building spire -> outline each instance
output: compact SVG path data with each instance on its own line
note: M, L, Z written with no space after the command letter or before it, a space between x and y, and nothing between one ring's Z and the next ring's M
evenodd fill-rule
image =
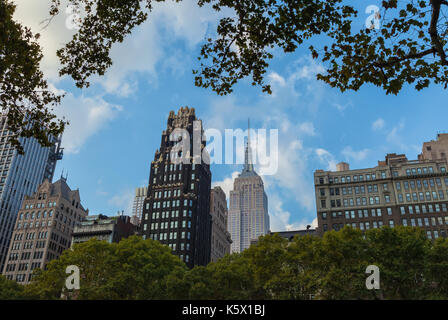
M246 146L245 155L245 162L243 172L252 172L254 171L252 159L252 153L250 145L250 119L248 119L248 138Z

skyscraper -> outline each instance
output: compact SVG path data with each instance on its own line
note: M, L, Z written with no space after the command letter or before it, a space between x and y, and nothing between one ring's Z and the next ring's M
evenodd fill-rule
M43 148L34 138L23 139L19 139L24 149L25 155L19 155L15 149L7 142L12 133L7 129L6 116L0 117L0 271L3 269L15 221L25 195L31 195L45 179L52 181L57 160L62 159L62 148L60 148L60 138L52 138L54 145L50 147Z
M9 279L26 285L31 279L33 270L37 268L44 268L48 262L59 257L62 252L70 247L73 230L88 213L81 204L79 190L71 190L67 184L66 179L62 177L53 184L47 179L39 186L32 196L25 196L16 221L5 268L3 273Z
M226 196L224 192L221 187L217 186L211 190L210 212L212 217L212 227L211 250L211 261L214 262L221 258L230 253L231 239L230 233L227 231L227 227L228 213Z
M234 181L234 187L230 194L230 207L228 219L228 229L231 235L232 242L231 247L231 252L241 252L249 247L251 242L268 233L270 227L268 209L268 200L265 192L262 178L255 172L252 161L252 155L250 143L250 127L245 152L245 163L242 172Z
M154 160L151 164L148 192L144 204L142 224L142 233L144 238L151 238L169 246L175 254L179 256L190 268L196 265L206 265L210 261L211 231L210 200L211 176L209 165L202 159L193 161L194 148L199 147L200 151L204 151L205 143L200 141L203 133L201 121L197 119L193 108L184 107L180 109L176 115L172 110L168 116L167 129L163 131L160 150L156 150ZM190 141L188 150L176 151L177 141L171 141L170 136L183 129L190 137L184 137L186 142ZM177 163L176 159L184 158L188 163Z
M146 197L148 188L146 187L139 187L141 188L136 188L135 192L135 196L133 204L132 214L131 221L134 225L139 226L141 222L142 218L143 208L144 201Z

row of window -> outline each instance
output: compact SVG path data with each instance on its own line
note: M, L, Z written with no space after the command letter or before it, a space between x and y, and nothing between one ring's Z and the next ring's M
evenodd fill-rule
M407 213L412 214L416 213L417 214L423 213L423 214L427 213L440 212L447 212L447 204L445 203L440 204L436 204L432 205L433 204L425 205L421 205L421 212L420 210L420 206L416 205L414 207L412 206L408 206L407 209L408 209ZM406 207L402 206L400 208L400 212L402 215L406 214Z
M442 226L448 225L448 216L438 216L440 217L435 217L413 218L409 219L409 225L406 217L401 220L403 226L410 226L414 227L419 226L419 227ZM370 227L370 222L365 221L363 222L359 222L359 228L362 230L368 230ZM368 218L369 216L367 210L364 212L358 212L358 218ZM373 221L372 225L374 229L375 228L380 227L384 224L381 220L379 221ZM333 223L333 229L337 231L345 225L342 223ZM389 219L389 225L393 227L393 219ZM350 223L347 225L351 225L356 228L356 222ZM355 218L354 212L352 210L351 214L351 218ZM324 231L327 231L326 226L328 225L324 224ZM381 217L381 213L378 213L376 216ZM375 213L373 213L371 217L375 217Z
M376 221L371 221L355 223L348 223L344 225L346 225L350 226L355 229L359 227L360 230L369 230L371 227L375 229L376 228L380 228L384 225L382 220L378 220ZM344 227L343 223L335 223L331 226L333 230L338 231ZM394 223L393 219L389 219L389 225L390 227L394 227ZM328 226L327 224L323 224L323 231L328 231Z
M152 220L157 219L162 219L175 218L179 217L179 210L172 210L170 215L170 211L154 212L153 212L151 216ZM182 212L182 217L192 217L192 209L188 210L188 215L187 213L187 209L184 209ZM149 219L149 215L147 212L145 215L145 220L147 220Z
M364 174L349 176L333 177L328 177L328 183L346 183L363 181L367 181L376 180L377 177L375 173L370 173ZM406 169L406 176L414 175L429 174L434 173L434 168L430 166L428 167L422 167L410 168ZM387 177L386 171L380 171L377 175L382 179L388 178ZM324 177L319 177L319 183L324 185ZM393 171L393 176L398 178L399 174L398 171ZM440 167L440 172L446 172L446 167Z
M156 230L173 229L177 229L178 227L178 221L171 221L170 223L168 222L162 222L159 224L158 222L152 223L151 222L150 229L151 230ZM181 227L191 229L191 221L187 221L183 220L182 223ZM144 224L144 231L148 230L147 229L147 224Z
M421 227L425 226L429 227L430 226L438 226L448 225L448 216L444 217L440 216L438 217L433 217L417 218L413 218L409 219L409 225L408 223L408 219L404 218L402 220L402 225L405 226L413 226L413 227L417 226Z
M333 177L328 177L328 181L330 184L333 183L346 183L362 181L367 181L376 180L376 174L374 173L368 173L370 174L360 175L349 176ZM319 177L319 182L320 184L324 184L324 177ZM386 177L384 172L380 173L384 175L384 179ZM353 176L353 181L352 179Z
M182 163L178 164L174 164L172 163L168 166L166 163L164 167L164 172L173 171L182 170ZM154 169L154 173L157 174L158 172L158 167L155 167ZM195 165L193 162L192 166L192 170L195 170Z
M165 190L163 193L163 198L169 198L171 197L171 190ZM154 197L155 199L159 199L162 198L162 191L157 191L155 192L154 193ZM181 195L180 189L174 189L172 193L173 193L173 197L177 197Z
M436 184L438 187L442 187L442 182L440 178L434 179L417 180L403 181L403 187L405 190L414 189L422 189L423 186L425 189L434 188ZM349 187L345 187L339 188L340 187L333 188L329 188L329 192L330 196L336 196L341 194L344 195L360 194L364 194L366 190L365 184L360 186ZM367 187L367 192L369 193L378 192L378 184L368 184ZM396 182L396 187L397 191L402 191L402 182ZM382 185L383 191L389 191L388 183L383 183ZM321 187L320 192L320 196L325 196L325 189ZM445 186L448 187L448 177L444 178Z
M47 211L43 211L41 216L41 212L39 210L36 214L34 211L30 213L28 212L19 214L19 220L30 220L42 218L46 218L47 216ZM52 217L53 215L53 210L50 210L48 213L48 217Z
M380 205L380 196L368 197L347 198L341 199L330 200L330 208L349 207L357 206L376 205ZM430 201L445 200L445 195L444 190L438 190L438 192L434 191L426 191L425 193L421 192L407 193L405 194L406 202L413 202ZM383 196L384 200L384 203L391 203L391 196L387 194ZM327 203L325 199L321 199L321 208L327 208ZM403 194L398 194L398 203L403 203L404 201Z
M422 186L426 189L430 188L428 187L434 188L436 184L438 187L442 187L442 183L441 178L435 178L435 179L413 180L405 181L403 182L403 186L405 190L414 189L412 190L418 189L422 189ZM396 184L396 188L399 192L401 189L401 182L397 181ZM448 177L445 177L444 180L445 186L448 187Z
M162 207L163 208L169 208L171 202L171 207L179 207L180 205L180 200L176 200L168 201L170 200L166 201L159 201L153 202L153 209L157 209ZM193 204L193 202L191 199L188 203L188 201L186 198L184 201L184 206L188 206L189 203L190 208ZM149 203L146 203L146 209L149 209Z
M153 240L158 240L162 241L167 240L177 240L178 235L178 232L167 232L163 233L159 233L161 234L153 233L155 234L150 234L150 238ZM191 233L189 232L181 231L183 232L179 232L180 234L179 238L181 239L185 239L189 240L191 236Z
M441 200L445 199L444 190L438 190L438 192L434 191L426 191L425 193L421 192L417 193L418 192L408 193L405 194L406 200L408 202L414 201L414 202L418 201L422 201ZM398 194L398 202L403 204L404 200L402 193Z
M25 204L24 208L25 210L29 209L33 209L34 205L35 204ZM45 203L37 203L36 206L36 208L45 208ZM56 202L48 202L47 205L49 207L56 207Z
M357 215L355 210L347 211L344 212L340 211L336 212L336 211L331 212L332 219L333 218L340 218L345 217L345 219L365 218L369 218L369 210L367 209L363 209L361 210L357 210ZM370 217L381 217L382 215L382 210L381 208L377 208L375 209L370 209ZM322 220L326 220L328 216L326 212L322 212L324 213L321 213ZM386 208L387 215L392 215L392 208Z
M335 211L331 212L331 218L341 218L345 217L345 219L365 218L372 217L382 217L382 208L375 208L373 209L364 209L345 211ZM446 202L441 204L436 204L408 206L408 207L401 206L400 211L401 215L410 214L419 214L446 212L448 211ZM390 216L392 215L392 208L387 207L385 213ZM321 215L322 220L326 220L328 216L327 212L322 212Z
M42 221L40 222L38 221L34 223L33 222L27 223L28 222L23 223L23 229L31 228L38 227L42 227L51 226L53 222L53 220L48 220L50 221ZM18 230L22 229L22 223L18 223L17 226L17 230ZM56 222L55 223L56 225Z

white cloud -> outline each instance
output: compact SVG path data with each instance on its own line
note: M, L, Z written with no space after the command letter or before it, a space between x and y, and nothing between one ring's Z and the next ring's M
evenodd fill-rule
M153 3L153 10L149 13L147 21L133 30L131 35L127 36L123 42L113 46L111 53L113 64L103 77L92 77L92 82L100 85L108 93L120 96L130 96L138 87L137 76L143 74L153 84L157 79L157 65L160 61L164 66L169 61L170 70L175 74L189 66L191 61L186 58L187 53L168 50L168 46L176 41L183 41L187 48L192 49L203 41L209 30L214 30L219 18L225 12L215 12L209 4L200 8L194 0L185 0L181 2L174 2ZM65 11L68 1L62 0L59 13L44 30L41 22L49 18L50 0L31 1L27 0L15 0L17 7L15 17L25 25L30 27L35 33L39 32L41 36L39 41L43 48L44 57L42 63L42 68L46 76L54 83L60 80L58 73L60 66L59 60L55 52L71 39L76 30L71 30L66 27L66 20L70 17ZM198 55L198 50L194 50L194 54Z
M299 97L303 100L309 101L308 106L310 108L316 109L323 96L323 86L322 82L316 79L316 75L325 71L324 67L309 56L300 58L292 64L284 77L275 71L270 72L267 77L267 82L272 86L272 95L268 98L273 99L278 99L278 102L283 101L287 103L291 103L291 101L296 101Z
M239 172L236 171L232 173L230 177L227 177L222 180L223 181L218 181L212 182L212 188L216 187L217 186L221 187L224 192L226 195L227 201L229 201L230 195L230 191L233 190L234 182L235 178L239 175Z
M135 195L135 190L133 189L124 189L123 191L118 194L114 195L113 197L108 200L108 204L116 207L116 211L120 211L124 210L124 214L130 216L132 215L132 208ZM114 215L117 213L115 212L111 212L110 215Z
M347 160L352 159L356 161L360 161L365 159L367 156L369 152L369 149L364 149L359 151L355 151L349 146L343 149L341 153Z
M402 120L400 120L398 124L390 129L386 131L386 140L389 144L390 145L394 145L397 150L398 147L398 152L413 152L420 153L421 151L421 146L417 145L414 145L407 143L401 133L404 130L405 126L405 122L402 118Z
M380 130L384 128L385 124L385 123L384 119L380 118L379 118L373 122L372 125L372 129L375 130Z
M307 58L302 58L297 61L296 64L302 65L301 66L294 74L294 79L301 79L314 80L317 74L320 73L324 73L325 69L322 64L316 62L316 60L309 56L305 57Z
M107 102L100 96L89 97L83 96L75 97L72 93L67 93L60 106L56 109L56 113L60 118L65 117L70 123L66 127L62 137L62 145L66 153L78 153L83 145L89 137L93 135L103 128L116 117L118 113L122 111L122 107L118 105L114 105Z
M348 108L353 106L352 102L350 101L343 103L333 103L333 105L339 112L344 113L344 111Z
M315 151L316 154L321 162L327 165L326 170L335 171L337 162L334 158L332 154L326 150L322 148L317 148Z
M315 134L315 129L313 123L309 122L305 122L299 125L299 130L304 133L310 136L314 136L316 133Z
M315 219L311 222L304 219L297 221L291 221L291 213L288 211L283 209L283 203L280 196L276 194L271 194L269 200L270 227L271 231L274 232L300 230L306 229L307 225L310 225L315 228L314 224L318 225L317 224L317 219Z

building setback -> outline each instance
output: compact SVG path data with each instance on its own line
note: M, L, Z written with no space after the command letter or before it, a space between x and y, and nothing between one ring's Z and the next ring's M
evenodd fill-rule
M43 147L33 138L18 138L24 149L24 155L19 155L15 150L8 142L9 138L13 134L7 129L6 116L0 116L0 272L3 270L11 238L17 215L25 195L31 195L45 179L52 181L57 160L62 159L62 150L60 147L60 138L51 138L54 145L51 147Z
M230 205L228 221L228 231L230 232L232 241L231 248L231 252L241 252L250 247L252 241L257 240L260 236L265 235L269 232L268 200L264 188L263 180L255 171L252 162L251 155L250 138L248 135L248 140L245 152L245 163L242 173L234 180L234 187L230 194Z
M428 142L424 142L422 149L422 153L418 157L419 160L430 160L447 159L448 153L448 134L437 134L437 140L432 140Z
M227 230L228 213L226 196L223 190L218 186L211 190L210 205L210 213L212 217L212 227L211 250L211 261L214 262L221 258L230 253L230 247L232 242L230 234Z
M72 246L75 244L85 242L94 238L101 241L107 241L108 243L119 242L121 239L126 238L134 234L135 226L131 222L131 217L122 215L111 217L100 214L101 215L96 215L86 216L74 229L72 237Z
M378 161L378 166L364 169L350 170L348 164L344 163L337 164L337 172L318 170L314 173L315 192L319 234L332 230L338 230L347 225L364 230L380 227L386 225L393 227L397 225L422 227L426 232L428 238L433 239L440 237L446 237L448 226L448 196L447 192L448 184L447 161L443 159L426 160L422 157L418 160L409 161L405 155L388 154L383 161Z
M204 151L205 143L200 141L203 132L201 121L196 118L195 109L186 107L180 109L176 115L172 110L168 116L167 129L163 131L160 150L156 151L154 159L151 164L148 193L144 203L142 226L142 237L157 240L171 248L174 254L178 255L190 268L196 265L206 265L210 262L211 242L210 189L211 185L211 173L208 164L202 159L193 161L194 148L200 146L200 152ZM174 129L185 129L190 137L190 149L183 154L172 148L178 143L170 140L170 134L180 131ZM185 159L187 163L177 163L177 159ZM194 140L193 131L197 133L198 142ZM173 159L170 155L173 150Z
M143 208L144 201L147 195L147 192L148 188L146 187L139 187L141 188L136 188L134 201L133 203L132 216L131 220L134 225L139 226L141 223L142 218Z
M3 274L9 279L25 285L30 281L33 270L37 268L45 268L48 262L59 257L62 252L70 247L72 234L75 227L89 212L81 206L79 191L70 189L65 179L61 179L53 183L46 179L32 196L25 196L22 207L18 213L18 218L15 225L5 267Z

